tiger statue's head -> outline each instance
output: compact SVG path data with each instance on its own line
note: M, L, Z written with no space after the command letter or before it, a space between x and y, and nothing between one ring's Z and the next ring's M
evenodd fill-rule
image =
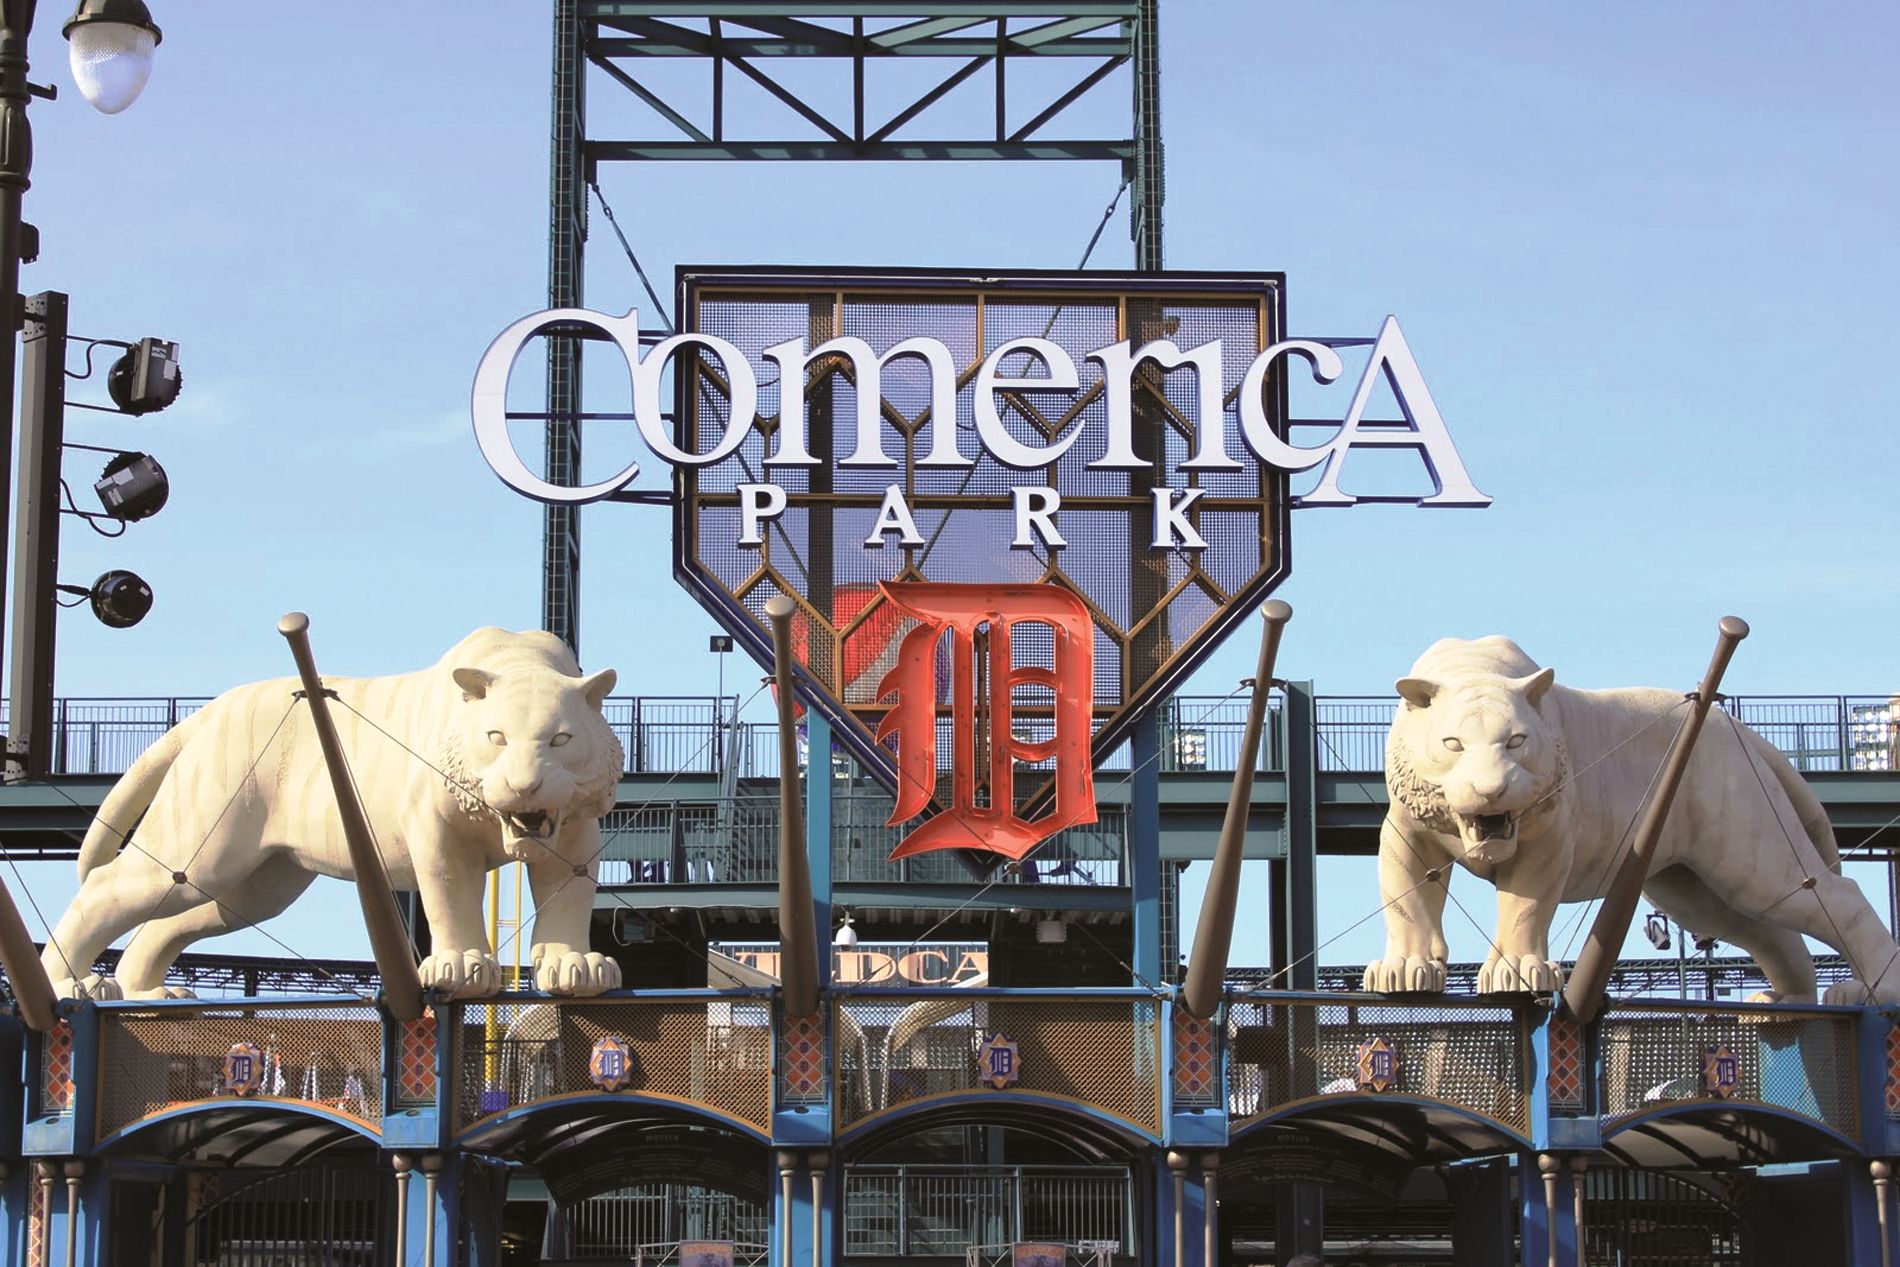
M1391 797L1424 823L1457 833L1465 862L1493 866L1513 858L1526 817L1552 810L1569 768L1559 723L1550 714L1554 670L1538 667L1508 639L1493 637L1474 641L1446 640L1434 646L1396 686L1402 700L1388 738L1386 778Z
M611 668L584 677L571 676L544 665L518 662L488 667L459 666L449 670L462 698L441 741L450 786L464 809L476 814L492 811L501 821L503 849L515 860L533 860L550 847L563 828L584 818L598 818L612 809L624 762L623 748L602 714L602 704L618 679Z

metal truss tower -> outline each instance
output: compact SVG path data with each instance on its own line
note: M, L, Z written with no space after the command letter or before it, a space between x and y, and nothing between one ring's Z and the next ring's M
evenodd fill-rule
M1138 269L1162 268L1162 158L1156 37L1159 0L698 0L554 0L549 258L549 307L581 307L588 186L602 163L691 160L812 161L1115 161L1133 191L1131 225ZM580 340L554 333L547 338L546 477L556 484L579 482L582 400ZM576 507L549 506L544 523L543 623L578 650L580 533ZM650 108L661 134L651 139L607 138L589 132L585 88L591 70ZM1082 98L1117 81L1129 81L1130 123L1111 136L1054 137L1051 125ZM726 86L744 82L783 104L799 120L792 135L761 134L728 116ZM782 59L824 63L848 79L849 114L814 103L786 84ZM993 125L945 141L937 124L953 112L941 103L968 80L994 85ZM704 97L690 101L662 94L647 82L647 66L684 59L705 63ZM1010 71L1060 58L1076 69L1051 90L1049 74ZM907 76L893 111L872 101L889 93L892 73ZM867 69L879 64L880 92L867 93Z

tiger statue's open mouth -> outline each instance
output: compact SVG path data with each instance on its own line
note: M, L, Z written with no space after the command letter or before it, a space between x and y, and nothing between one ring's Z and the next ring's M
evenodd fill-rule
M560 816L544 811L537 810L518 813L502 812L504 848L510 857L519 861L533 861L551 846L560 825Z
M1466 815L1454 813L1467 860L1487 864L1501 863L1512 857L1517 847L1518 815L1509 813Z

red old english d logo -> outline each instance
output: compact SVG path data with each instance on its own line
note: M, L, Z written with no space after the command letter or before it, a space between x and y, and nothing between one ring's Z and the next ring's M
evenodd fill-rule
M952 803L898 843L892 859L942 848L980 849L1018 860L1058 830L1097 821L1090 756L1093 689L1093 628L1087 608L1073 592L1048 584L983 585L958 583L882 582L880 588L893 607L921 623L902 638L896 664L879 683L879 697L895 691L896 701L877 729L878 741L897 736L898 788L890 825L899 825L929 808L937 782L938 647L949 635ZM1054 759L1053 799L1047 812L1032 820L1018 816L1015 797L1016 762L1040 763ZM1018 737L1018 687L1045 688L1053 695L1048 739ZM1053 636L1051 667L1018 665L1012 649L1012 635L1024 625L1039 626ZM985 715L979 753L978 709Z

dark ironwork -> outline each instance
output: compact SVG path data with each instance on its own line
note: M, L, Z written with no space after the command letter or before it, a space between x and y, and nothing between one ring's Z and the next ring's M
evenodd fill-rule
M717 774L729 769L743 778L776 776L776 727L744 722L726 726L728 764L721 763L721 716L731 717L738 698L705 696L624 696L607 698L602 709L625 749L629 774ZM1803 773L1883 773L1900 769L1900 708L1889 695L1731 695L1721 703L1725 711L1763 735ZM54 701L54 775L103 775L120 773L168 729L208 702L208 697L71 697ZM1232 773L1248 707L1244 697L1175 696L1162 712L1162 772ZM1315 697L1318 770L1325 773L1378 775L1397 697L1324 695ZM1287 763L1278 721L1283 701L1276 695L1270 703L1277 721L1265 738L1258 761L1259 771L1282 771ZM1125 750L1104 757L1097 769L1111 773L1129 768ZM0 725L8 715L7 701L0 700Z
M60 501L62 489L60 458L63 443L65 355L68 318L68 296L48 291L25 300L19 455L20 490L16 509L11 684L10 699L21 704L8 715L7 777L43 778L54 769L54 660Z
M553 49L549 259L549 307L579 306L582 294L587 187L601 163L675 161L1114 161L1137 192L1130 222L1138 269L1161 268L1162 156L1159 119L1158 0L844 0L731 0L685 5L651 0L556 0ZM547 336L546 477L556 485L579 482L582 408L580 340L558 333ZM551 504L544 509L543 623L579 650L579 508ZM586 88L590 69L648 109L660 127L652 137L602 136L590 129ZM1128 126L1057 138L1052 126L1109 93L1133 63L1132 118ZM765 94L799 121L790 132L747 130L730 106L727 88L742 83ZM788 76L772 65L788 61L835 69L848 79L849 118L828 106L831 94L800 91L810 75ZM650 70L697 61L706 67L704 97L689 102ZM988 127L969 129L957 88L988 79L994 89ZM1054 87L1046 74L1011 74L1012 67L1049 65L1051 60L1076 70ZM887 102L869 86L880 82L894 96Z
M761 611L774 594L795 598L794 635L807 702L829 715L839 739L880 783L896 787L895 759L875 735L890 706L882 686L897 640L917 624L879 589L882 582L997 582L1017 575L1070 588L1087 603L1097 631L1093 689L1098 762L1121 743L1288 572L1286 474L1264 462L1218 471L1191 467L1188 418L1207 429L1224 424L1200 415L1198 370L1142 361L1128 394L1152 410L1162 439L1144 445L1153 462L1131 471L1101 469L1095 434L1035 470L1061 497L1070 546L1036 555L1025 573L1010 497L1022 474L986 452L960 471L932 466L922 449L937 420L928 380L907 372L880 375L878 417L895 466L868 472L849 467L856 429L820 427L830 393L857 391L852 360L829 354L815 363L803 388L811 424L812 481L781 474L787 508L754 545L744 543L741 488L764 466L778 416L800 404L783 386L745 409L759 415L744 429L727 412L751 393L733 390L730 371L709 359L681 360L677 381L681 433L702 452L731 430L744 435L729 460L676 472L675 574L763 664L769 654ZM750 359L787 339L862 337L881 347L898 331L937 339L953 350L957 385L970 382L992 349L1011 337L1044 337L1079 351L1125 339L1141 345L1184 323L1222 350L1224 367L1245 365L1284 334L1286 297L1279 275L1018 273L980 279L943 271L716 270L681 275L684 327L729 341ZM1008 392L1010 417L1032 435L1051 435L1103 411L1112 386L1104 365L1081 365L1075 393ZM1157 484L1194 487L1205 549L1149 552ZM892 485L930 529L908 542L873 551L861 545ZM1035 741L1051 738L1049 704L1013 710ZM1278 372L1268 380L1269 416L1284 417L1286 381ZM1051 667L1052 649L1023 646L1024 662ZM1238 411L1237 389L1225 385L1224 409ZM1023 792L1055 773L1041 767Z

